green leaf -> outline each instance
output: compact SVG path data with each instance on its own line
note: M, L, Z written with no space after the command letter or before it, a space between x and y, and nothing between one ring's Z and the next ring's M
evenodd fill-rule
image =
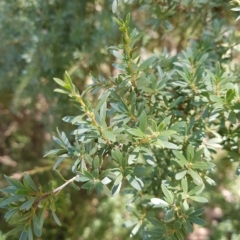
M24 226L23 225L19 225L17 226L13 229L5 234L6 237L13 235L23 230Z
M188 195L192 195L199 194L203 191L204 187L204 185L202 184L200 185L199 185L194 188L190 191L189 190Z
M7 223L13 215L14 217L14 213L15 215L18 211L18 209L16 208L14 208L10 210L4 215L4 218L6 219Z
M39 191L37 187L33 181L29 174L25 173L24 172L24 176L23 180L25 180L29 186L30 186L33 191L38 192Z
M33 226L34 232L37 237L41 237L42 233L42 227L40 223L40 221L37 216L38 215L34 214L33 219Z
M100 99L95 109L95 111L99 111L99 110L102 106L105 102L106 103L110 93L111 92L107 91L103 93L99 98Z
M193 216L198 216L202 214L205 210L205 208L200 208L202 209L198 209L193 212L190 214L188 215L192 217Z
M67 155L63 156L65 157L60 157L54 165L53 168L54 171L63 161L64 160L66 159Z
M19 240L27 240L28 236L28 232L24 231L26 230L24 229L21 234Z
M140 137L144 137L146 135L139 129L127 129L127 132L134 136Z
M124 58L122 54L115 50L110 50L111 54L117 58L118 59L122 60Z
M107 170L102 171L99 177L99 179L102 179L106 177L110 174L111 170L109 169L105 169Z
M27 230L28 236L28 240L33 240L33 235L31 226L28 226Z
M94 176L89 172L85 170L84 171L84 176L91 180L94 180Z
M183 225L186 232L188 234L192 232L193 232L193 227L191 223L187 220L184 222L183 221Z
M147 117L145 111L143 111L140 116L140 121L139 126L140 130L144 133L146 132L147 124Z
M135 225L131 232L130 237L135 236L139 230L141 226L141 225L140 221L139 223Z
M154 208L159 208L157 207L164 208L169 206L169 204L167 202L161 199L157 198L152 198L151 201L154 205Z
M207 170L212 168L216 165L214 163L208 162L197 162L192 164L192 169Z
M10 196L12 197L5 198L0 201L0 207L3 207L15 202L20 200L21 199L25 198L27 196L25 195L16 195L14 196Z
M53 78L54 81L59 85L63 87L65 87L66 83L60 79L56 78Z
M236 115L234 111L230 111L228 118L229 120L232 124L236 124L237 120L237 119Z
M197 185L202 184L202 179L197 172L196 172L191 169L189 169L188 172L190 174L194 181Z
M210 98L211 101L215 103L222 104L223 104L223 100L220 98L214 95L211 95Z
M228 89L227 93L226 94L226 99L227 103L231 103L234 98L236 94L235 90L233 89Z
M123 156L120 150L118 149L112 151L112 156L115 161L120 164L121 167L122 165Z
M116 196L119 192L121 188L122 183L123 175L120 173L116 179L112 188L112 196Z
M188 183L186 177L182 178L181 182L181 186L184 193L188 193Z
M173 226L175 230L180 230L182 226L182 222L181 222L177 220L177 221L174 222Z
M157 57L153 56L149 58L142 63L138 68L139 71L142 71L148 68L149 66L150 68L150 65L157 59L155 58Z
M189 221L198 225L202 225L201 226L205 224L205 221L204 220L197 217L189 217L188 219Z
M102 188L103 186L103 191L107 196L112 197L112 193L108 188L107 186L103 185Z
M25 189L24 185L19 181L15 180L12 178L5 175L4 176L5 180L11 185L16 187L20 189Z
M184 240L184 236L180 233L182 232L176 231L176 236L178 240Z
M171 209L167 211L164 217L164 222L172 222L175 218L175 213L174 209Z
M192 145L190 143L187 148L187 159L190 163L193 159L194 155L194 149Z
M72 80L70 76L66 70L64 74L64 79L67 84L72 88L73 86Z
M168 190L164 184L161 184L161 187L164 194L166 198L166 201L170 204L172 204L174 200L174 197L172 193Z
M180 147L173 143L165 141L162 141L162 143L163 143L165 148L172 149L179 149Z
M62 154L68 152L64 149L54 149L48 152L48 153L43 156L45 157L51 155L55 155Z
M100 163L99 156L95 156L93 160L93 168L94 170L98 170L98 169L100 165Z
M204 203L208 202L208 199L204 198L205 197L195 196L190 196L188 197L194 201Z
M22 204L21 205L19 209L21 210L25 210L24 209L28 211L32 206L34 202L36 199L36 197L31 197L30 199Z
M143 183L140 178L138 178L135 176L133 176L129 174L129 175L126 176L126 178L128 181L136 190L141 191L143 186Z
M59 219L55 213L54 211L51 211L55 222L56 222L57 225L61 226L61 223Z
M64 94L69 94L69 91L67 91L62 89L56 88L58 89L54 89L54 92L56 92Z
M188 161L186 159L183 155L183 154L178 151L172 150L174 151L172 151L174 155L178 158L179 162L179 164L183 167L185 166L183 165L188 165Z
M182 171L176 174L175 177L176 180L180 180L186 175L187 171L188 170L183 170L185 171Z
M111 132L107 130L103 130L103 133L104 137L113 142L116 142L116 136Z

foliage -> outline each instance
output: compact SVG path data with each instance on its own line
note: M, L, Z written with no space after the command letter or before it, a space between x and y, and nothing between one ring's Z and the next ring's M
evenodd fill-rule
M123 36L123 43L117 47L110 47L110 51L117 61L114 65L120 71L118 75L107 80L102 77L97 78L93 77L94 83L80 93L66 72L64 81L54 78L55 82L61 87L54 91L68 95L75 104L79 112L77 116L64 117L63 120L76 126L72 134L75 138L75 143L71 144L64 132L60 133L53 139L60 147L51 151L47 154L59 157L53 168L56 169L65 159L70 157L73 161L72 168L73 177L57 188L46 192L36 186L29 175L25 174L22 183L5 176L10 186L1 190L9 195L1 200L0 206L8 209L6 220L18 225L8 235L21 231L20 239L33 239L33 233L40 238L45 208L50 208L56 224L61 225L60 221L55 213L55 200L62 189L70 183L77 189L80 188L72 182L81 183L80 187L91 193L95 190L99 194L105 194L109 196L116 196L123 187L124 193L133 196L127 206L134 218L124 224L128 227L132 227L131 235L136 235L139 231L143 239L183 239L193 231L193 224L203 225L204 221L199 217L205 209L196 209L194 202L204 203L209 202L207 198L200 195L207 184L213 185L214 181L208 175L214 167L212 160L216 148L230 149L234 152L238 140L239 130L236 126L240 107L240 89L233 76L225 71L219 63L211 63L206 52L193 51L189 48L180 54L178 58L173 62L174 68L170 69L163 69L160 56L154 55L142 62L134 44L143 36L135 29L131 31L129 27L130 15L125 20L115 19ZM95 108L84 96L91 91L98 91L104 89Z
M176 1L166 1L160 5L150 1L142 1L142 9L133 14L133 20L140 19L138 15L145 16L141 19L152 26L156 34L162 37L162 44L170 35L172 48L177 49L176 53L171 53L166 49L162 50L162 46L149 58L142 60L137 46L140 45L151 51L156 40L149 38L150 34L143 34L137 30L129 27L130 17L123 21L119 18L116 20L122 33L122 44L108 48L116 61L113 65L117 72L114 77L92 76L93 83L84 90L75 86L70 76L66 72L64 81L55 78L55 82L61 87L55 91L68 95L77 107L78 115L63 117L64 121L73 125L74 129L70 138L63 132L53 139L60 146L48 154L57 158L53 168L65 182L61 187L38 187L26 172L21 182L5 176L9 186L3 189L4 197L0 202L0 206L8 210L5 216L6 220L17 227L5 236L20 232L20 239L32 239L34 234L40 237L45 213L50 212L57 224L61 224L55 212L55 205L60 201L65 205L60 193L65 186L70 185L77 189L85 189L89 193L95 192L99 195L115 196L122 191L124 198L131 198L127 204L127 209L133 218L125 222L125 226L131 228L131 236L137 235L144 239L184 239L193 229L193 224L204 224L202 217L203 207L210 198L209 193L214 192L214 182L217 178L215 165L220 164L213 160L215 154L223 150L227 152L226 161L237 161L239 154L239 119L240 91L237 77L239 72L233 61L239 36L228 25L227 11L222 13L221 9L230 8L229 4L221 1L197 1L194 6L189 0L180 4ZM114 1L113 10L120 15L121 6L127 6L122 1ZM61 66L61 70L57 75L67 66L70 56L66 56L63 66L53 59L55 66ZM65 180L64 166L71 170L73 177L69 180ZM90 93L95 94L101 92L97 102L88 98ZM219 225L220 236L231 219ZM138 27L148 33L153 29L141 23ZM56 68L47 64L47 75L53 75L49 71ZM202 11L198 18L190 12ZM138 1L125 1L130 6ZM189 34L193 38L189 45L188 40ZM94 29L88 36L98 32ZM74 144L70 139L74 136ZM62 47L68 45L59 43ZM206 187L210 192L204 191Z

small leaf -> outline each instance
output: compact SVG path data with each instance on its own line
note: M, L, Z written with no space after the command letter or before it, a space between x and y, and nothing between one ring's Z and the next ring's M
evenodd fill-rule
M33 219L33 226L34 232L37 237L41 237L42 233L42 227L38 218L36 215L37 214L34 214Z
M114 196L118 194L121 188L122 183L123 175L120 173L116 179L112 188L112 195Z
M161 208L168 207L169 205L167 202L161 199L157 198L152 198L151 201L155 206L153 207L156 208L160 207Z
M180 180L186 175L187 171L188 170L183 170L185 171L182 171L176 174L175 177L176 180Z
M192 145L190 143L187 148L187 157L188 161L192 162L191 161L193 160L194 154L194 149Z
M178 151L173 150L173 152L172 150L173 154L177 157L180 162L179 162L183 168L184 165L188 165L188 161L186 159L183 154Z
M147 124L147 117L145 111L143 111L140 116L140 121L139 126L140 130L144 133L146 132Z
M51 211L54 219L57 224L57 225L61 226L61 223L59 219L55 213L54 211Z
M165 148L172 149L179 149L180 147L173 143L165 141L162 141L164 145Z
M64 94L69 94L69 92L65 90L57 88L58 89L54 89L54 92L56 92Z
M177 220L177 221L174 222L173 226L175 230L180 230L182 226L182 222L181 222Z
M178 240L184 240L184 236L180 233L182 232L176 231L176 236Z
M187 193L188 191L188 183L186 177L184 177L181 181L181 186L184 193Z
M23 227L24 226L20 225L14 228L10 231L5 234L6 237L13 235L21 231L22 229L23 231Z
M60 157L54 165L53 170L55 170L63 161L64 160L66 159L67 155L63 156L65 157Z
M99 98L100 99L95 109L95 111L99 111L99 110L102 106L107 100L109 96L110 92L111 91L107 91L103 93Z
M135 226L132 230L130 236L131 237L136 235L139 230L141 226L141 225L140 221L139 223L135 225Z
M199 185L194 188L190 191L189 190L188 195L192 195L199 194L203 191L204 187L204 185L202 184L200 185Z
M126 178L128 181L136 190L141 191L143 186L143 182L140 180L142 179L140 179L135 176L133 176L129 174L129 175L126 176Z
M118 185L114 185L112 188L112 196L116 196L119 192L121 188L122 183L121 181Z
M155 58L157 57L153 56L151 57L146 60L139 66L138 70L141 71L147 69L149 66L150 68L150 65L157 59Z
M127 129L127 132L134 136L140 137L144 137L146 135L139 129Z
M33 240L33 235L31 226L28 226L27 230L28 236L28 240Z
M30 199L22 204L21 205L19 209L21 210L25 210L24 209L28 211L32 206L36 198L37 197L31 197Z
M5 175L4 176L5 180L11 185L16 187L20 189L25 189L25 188L21 182L14 179Z
M183 225L186 232L188 234L192 232L193 232L193 227L191 223L187 220L184 222L183 221Z
M24 229L21 234L19 240L27 240L28 236L28 233L24 230L26 229Z
M197 217L189 217L188 219L189 221L198 225L204 225L205 223L205 221L204 220Z
M198 185L202 183L202 179L197 172L196 172L191 169L189 169L188 172L191 176L196 184Z
M3 207L15 202L20 200L21 199L25 198L27 196L25 195L14 195L16 196L12 196L1 200L0 203L0 207Z
M170 222L174 220L175 218L175 213L174 209L171 209L167 211L164 217L164 222Z
M103 130L103 135L109 140L113 142L116 142L116 136L111 132L107 130Z
M161 184L161 187L164 194L166 198L166 201L170 204L172 204L174 200L174 197L172 193L168 190L164 184Z
M212 168L216 165L210 162L195 162L197 163L193 163L192 168L192 169L207 170Z
M205 197L195 196L190 196L188 197L194 201L204 203L208 202L208 199L204 198Z
M6 220L8 222L12 216L18 212L18 209L14 208L10 210L4 215L4 217Z
M118 59L122 60L124 58L122 54L121 55L118 51L114 50L110 50L111 54L117 58Z
M63 87L65 87L66 83L60 79L56 78L53 78L54 81L59 85Z

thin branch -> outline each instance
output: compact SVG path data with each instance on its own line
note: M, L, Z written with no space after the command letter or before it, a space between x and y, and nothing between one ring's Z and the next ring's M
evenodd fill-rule
M74 182L77 177L78 176L74 176L74 177L65 182L65 183L52 191L52 193L58 193L59 192L65 187L69 184L73 182L73 180Z

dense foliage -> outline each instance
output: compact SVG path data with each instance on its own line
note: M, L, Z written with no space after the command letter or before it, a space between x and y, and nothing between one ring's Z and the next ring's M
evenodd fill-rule
M193 224L203 225L203 206L216 195L210 193L217 188L220 192L225 189L221 174L227 174L230 162L237 162L239 157L239 135L240 103L239 70L235 63L238 58L238 46L239 34L233 24L235 20L229 4L222 1L211 3L207 1L182 1L141 2L139 6L137 1L113 1L112 10L119 15L124 14L123 7L136 9L132 16L133 20L131 24L138 28L130 27L130 14L124 21L119 18L115 19L122 34L122 42L118 45L108 48L116 61L113 65L114 76L92 76L92 83L84 89L75 87L69 74L65 73L64 81L54 78L55 82L61 87L55 90L69 96L77 108L73 116L63 117L64 121L74 126L70 140L67 134L58 131L58 137L53 138L60 147L49 152L46 156L57 156L54 169L65 182L62 186L37 186L29 175L25 173L21 182L5 176L9 186L1 190L7 195L0 201L0 206L9 210L5 215L5 219L16 226L8 235L20 232L20 239L32 239L34 234L40 238L46 213L51 213L56 223L60 225L61 221L57 218L55 203L68 204L68 195L62 194L62 189L69 185L77 189L86 189L88 193L96 192L102 199L104 194L111 197L122 193L128 212L125 226L131 228L131 236L142 239L184 239L193 229ZM239 234L236 230L239 223L231 214L225 223L232 226L231 237L222 239L233 239ZM239 208L234 199L227 200L232 207L228 210L230 214ZM224 237L224 223L215 234ZM228 168L217 169L223 158ZM70 180L65 180L69 175L66 170L74 175ZM107 225L108 218L105 210L105 220L102 225ZM63 70L67 65L58 64ZM90 97L99 95L98 100ZM148 57L153 49L155 54ZM69 56L64 55L68 64ZM160 36L162 45L158 46ZM112 34L107 32L106 39ZM212 210L216 207L212 201ZM196 18L196 11L201 13ZM93 33L100 33L95 29ZM86 39L81 41L86 44ZM75 200L74 205L79 202Z

